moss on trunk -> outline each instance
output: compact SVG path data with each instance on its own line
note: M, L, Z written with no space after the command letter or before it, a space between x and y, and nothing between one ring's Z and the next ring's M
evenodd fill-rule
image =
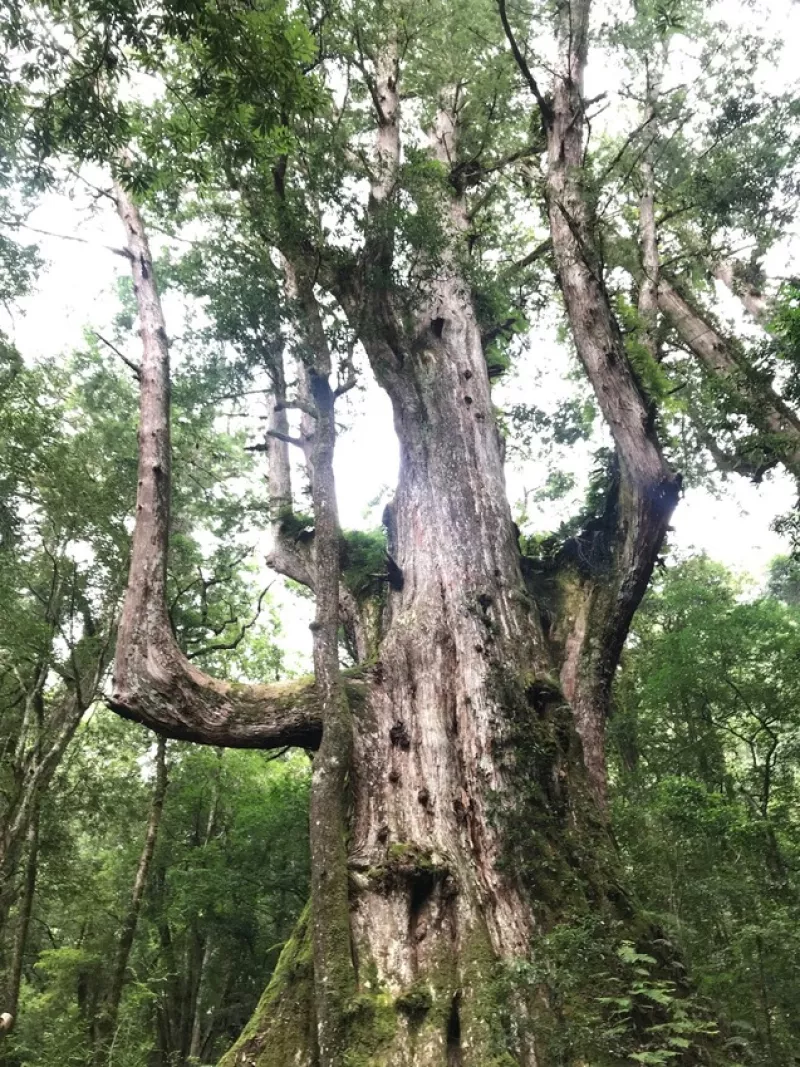
M310 922L310 909L307 905L291 938L285 945L272 978L253 1015L238 1040L220 1061L219 1067L315 1067L318 1061L316 1049L316 1019L314 1007L314 977Z

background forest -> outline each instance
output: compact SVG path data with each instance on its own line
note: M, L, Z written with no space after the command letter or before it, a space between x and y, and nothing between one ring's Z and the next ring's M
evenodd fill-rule
M309 592L297 582L277 579L264 565L269 534L302 546L314 524L301 462L293 460L295 508L276 515L265 486L265 428L286 388L274 358L287 324L273 235L322 234L335 253L354 232L369 79L345 83L339 67L323 106L313 77L331 56L363 74L372 42L351 34L350 5L307 6L314 33L274 28L271 5L156 5L116 3L6 3L0 62L0 298L9 315L0 339L0 1006L17 1020L0 1042L5 1067L184 1067L216 1064L247 1026L309 897L309 756L299 749L237 751L162 739L106 708L119 612L127 578L137 477L138 311L110 213L108 175L115 166L141 201L158 251L157 273L171 317L173 478L167 597L171 629L189 661L236 684L293 679L308 671ZM607 745L610 827L632 895L690 972L702 1003L713 1006L730 1062L770 1067L800 1065L800 562L792 480L800 471L797 368L800 363L800 287L792 272L797 240L797 106L771 9L706 20L702 4L666 1L598 15L594 41L603 55L586 186L596 214L602 265L629 358L691 509L704 520L744 479L784 507L766 540L785 549L766 566L746 554L736 570L687 545L671 527L628 637L612 692ZM618 469L564 323L547 240L525 203L538 195L536 124L524 112L495 4L436 5L437 19L416 23L412 2L407 19L423 43L408 94L421 114L446 82L463 51L483 102L459 166L470 197L470 283L480 318L522 556L536 573L564 551L583 551L600 528ZM615 1026L641 998L670 1007L674 988L653 975L655 960L624 941L618 952L630 978L608 995L601 912L547 932L525 978L545 990L553 1013L552 1062L574 1064L574 1050L614 1040ZM391 443L377 442L380 484L352 469L342 492L365 518L340 544L343 593L362 606L386 566L386 536L379 523L396 462ZM64 220L85 209L86 230L59 228L59 241L89 242L105 291L74 283L82 337L65 345L57 326L38 324L48 280L41 227L70 197ZM406 149L397 214L403 269L413 282L441 251L442 174L417 144ZM362 419L376 398L358 341L322 296L318 298L349 394L340 410L362 452L372 448ZM638 265L637 215L656 203L666 289L648 306ZM297 150L299 180L258 202L252 173ZM633 1053L627 1063L670 1064L690 1042L676 1029L667 1048ZM338 650L343 668L364 657L343 625ZM307 414L299 403L281 430L288 440ZM522 4L510 15L518 32L532 13ZM386 15L380 3L365 15L368 31ZM266 65L281 90L263 94ZM599 978L597 998L573 995ZM289 98L303 120L279 114Z

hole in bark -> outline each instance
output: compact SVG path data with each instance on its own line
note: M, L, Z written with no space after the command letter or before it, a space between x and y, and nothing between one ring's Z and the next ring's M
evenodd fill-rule
M439 338L442 337L445 324L445 319L441 317L437 317L431 321L431 330L434 335Z
M471 371L469 370L465 370L464 372L464 376L465 380L470 380L473 376Z
M432 895L435 885L435 875L432 870L416 869L411 886L409 905L410 920L412 931L416 929L418 919L422 910Z
M404 722L398 719L390 729L390 740L392 745L399 748L404 751L408 751L411 743L407 727Z
M461 1047L460 1002L460 993L456 992L452 999L447 1026L447 1067L461 1067L462 1062Z
M470 395L465 395L464 400L467 405L471 405L473 403L473 399Z

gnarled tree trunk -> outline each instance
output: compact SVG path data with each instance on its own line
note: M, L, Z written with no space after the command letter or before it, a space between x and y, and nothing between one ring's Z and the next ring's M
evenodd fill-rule
M589 247L592 232L575 173L583 145L571 132L581 118L580 80L586 40L563 34L568 72L557 75L563 91L548 116L552 175L549 189L553 245L578 348L616 439L621 473L609 509L607 566L594 573L553 575L555 616L545 633L536 596L527 586L504 484L501 444L493 415L487 366L470 289L459 270L459 256L446 251L413 298L391 285L394 176L400 161L398 59L391 39L375 59L376 161L362 254L356 268L325 274L325 264L288 243L284 251L305 336L311 419L299 442L310 463L316 530L300 563L317 597L314 684L233 688L199 673L179 655L160 607L168 537L169 463L168 361L165 329L141 221L129 196L118 190L140 305L143 342L139 501L129 588L122 620L112 707L165 733L206 743L268 748L297 742L316 749L311 808L312 899L253 1018L220 1067L531 1067L547 1063L547 1034L562 1023L542 984L506 983L517 965L535 958L537 939L565 918L598 914L636 943L647 935L618 886L614 857L601 807L605 789L601 745L584 768L579 730L592 745L601 736L610 683L630 619L643 593L678 489L662 458ZM385 516L389 559L375 654L347 679L338 677L334 623L347 615L334 552L337 530L331 466L334 388L313 284L335 294L392 403L402 459L396 495ZM444 100L431 137L431 153L444 167L455 160L457 119ZM455 180L440 202L452 248L457 250L468 221L462 191ZM287 438L280 399L273 410L271 440ZM289 480L275 468L270 477L284 502L291 497ZM270 464L286 464L285 450L271 447ZM582 995L593 1004L599 991L587 987Z

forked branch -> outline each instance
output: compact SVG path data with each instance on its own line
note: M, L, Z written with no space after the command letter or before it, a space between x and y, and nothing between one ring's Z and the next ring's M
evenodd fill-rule
M800 478L800 418L779 394L767 379L755 372L736 341L724 335L710 314L689 301L667 278L661 277L658 289L659 306L683 343L695 356L709 376L717 380L734 399L739 401L743 413L756 428L769 437L764 446L766 452L774 451L777 457L796 478Z

